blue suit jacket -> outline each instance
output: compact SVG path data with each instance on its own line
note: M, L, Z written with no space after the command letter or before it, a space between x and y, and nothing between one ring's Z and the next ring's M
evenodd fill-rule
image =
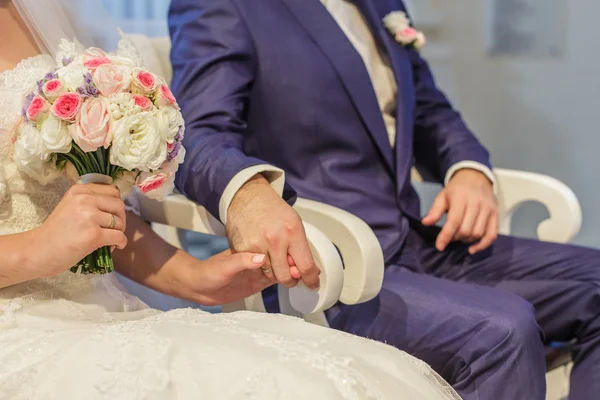
M370 79L361 57L319 0L172 0L169 21L173 44L171 57L174 69L173 89L182 108L186 124L185 148L189 151L177 177L177 188L217 216L220 197L230 180L244 168L267 162L286 171L286 199L293 200L295 195L328 203L357 215L373 228L381 243L388 261L398 255L406 236L410 218L419 219L419 200L410 182L410 171L413 163L431 179L441 181L450 167L459 161L472 160L490 166L488 154L436 86L428 66L416 51L402 46L385 30L382 20L389 12L406 9L401 0L353 0L363 13L379 46L389 55L398 86L397 137L394 150L391 145Z

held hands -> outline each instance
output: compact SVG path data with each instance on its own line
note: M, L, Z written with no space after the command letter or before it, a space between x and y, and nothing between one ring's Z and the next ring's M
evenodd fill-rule
M243 252L247 251L266 255L265 263L262 272L273 282L277 282L289 287L294 287L300 278L307 287L314 289L318 289L320 271L313 260L300 217L270 186L266 179L261 175L256 175L237 192L228 210L227 234L231 248L236 252Z
M83 258L97 249L104 246L114 246L122 250L126 245L127 239L124 233L125 229L125 207L120 198L120 191L113 185L84 184L71 187L46 221L39 227L31 231L36 248L33 252L45 258L31 264L43 266L42 276L53 276L70 268Z
M178 295L206 306L211 306L231 303L258 293L274 283L261 270L265 263L266 255L251 253L239 253L233 254L230 249L198 263L195 259L189 273L189 280L183 284L187 286L180 288Z
M446 212L448 215L447 220L437 238L436 247L439 252L445 250L449 243L455 241L462 241L470 244L469 253L475 254L488 248L497 238L498 224L498 207L493 191L493 185L483 173L472 169L462 169L455 173L448 184L437 196L427 216L423 217L422 224L429 226L435 225Z

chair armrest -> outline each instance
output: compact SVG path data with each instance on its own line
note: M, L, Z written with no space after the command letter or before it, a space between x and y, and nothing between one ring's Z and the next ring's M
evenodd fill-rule
M171 195L161 202L153 200L138 192L138 199L141 217L148 222L163 224L174 228L181 229L218 236L225 236L225 228L222 223L211 215L205 208L200 206L181 195Z
M518 206L527 201L534 201L543 204L547 209L550 215L548 219L539 224L537 231L539 240L566 243L575 237L581 228L582 214L579 202L572 190L563 183L551 177L535 173L502 169L494 169L494 173L497 179L499 188L498 195L501 219L500 233L509 235L511 226L511 219Z
M525 202L532 201L540 203L546 207L550 215L548 219L539 224L537 231L539 240L563 243L567 243L575 237L581 228L582 216L580 204L572 190L563 183L551 177L535 173L503 169L493 169L496 177L498 186L499 218L500 223L499 232L506 235L511 234L511 221L517 208ZM420 175L413 168L412 175L413 182L422 182ZM422 184L423 188L429 187L429 184Z
M344 282L340 301L346 304L356 304L368 301L378 295L382 287L384 271L384 257L379 241L369 226L359 218L350 213L335 207L307 199L298 199L294 207L304 221L313 225L323 232L338 249L344 263Z
M321 284L318 291L309 290L301 284L289 291L289 302L285 302L281 312L292 315L295 311L303 314L313 314L332 307L340 298L344 278L342 261L335 247L324 233L309 223L303 222L310 247L317 266L321 269ZM141 217L148 222L166 225L170 231L181 229L218 236L225 236L225 227L205 209L181 195L171 195L161 202L153 200L138 192L138 200ZM224 307L227 311L240 310L265 311L261 295L258 294ZM168 239L177 236L173 231L163 237L172 244L180 241Z

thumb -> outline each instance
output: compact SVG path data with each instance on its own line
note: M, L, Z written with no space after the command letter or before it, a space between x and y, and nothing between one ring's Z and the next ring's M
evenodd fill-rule
M291 255L288 255L287 258L288 263L290 267L290 273L293 278L297 280L301 279L301 274L296 265Z
M422 219L422 223L428 226L436 224L440 220L444 214L448 209L448 204L445 190L442 190L436 197L432 206L430 210L426 216Z
M227 257L224 261L223 266L228 273L235 274L242 272L246 270L254 270L260 268L265 265L266 257L264 254L250 253L236 253Z

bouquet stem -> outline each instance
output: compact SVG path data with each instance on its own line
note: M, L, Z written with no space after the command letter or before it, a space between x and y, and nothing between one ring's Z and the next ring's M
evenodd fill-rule
M101 184L111 184L115 175L118 171L118 168L111 168L108 151L102 148L99 149L95 152L85 153L74 143L73 148L68 154L62 154L66 161L71 162L75 167L80 177L80 182L84 184L94 183ZM71 272L85 274L105 274L114 271L114 265L110 248L106 246L98 249L84 258L71 268Z
M104 274L112 272L114 269L114 265L111 253L110 248L105 246L96 250L96 251L90 254L71 268L71 272L85 274Z

